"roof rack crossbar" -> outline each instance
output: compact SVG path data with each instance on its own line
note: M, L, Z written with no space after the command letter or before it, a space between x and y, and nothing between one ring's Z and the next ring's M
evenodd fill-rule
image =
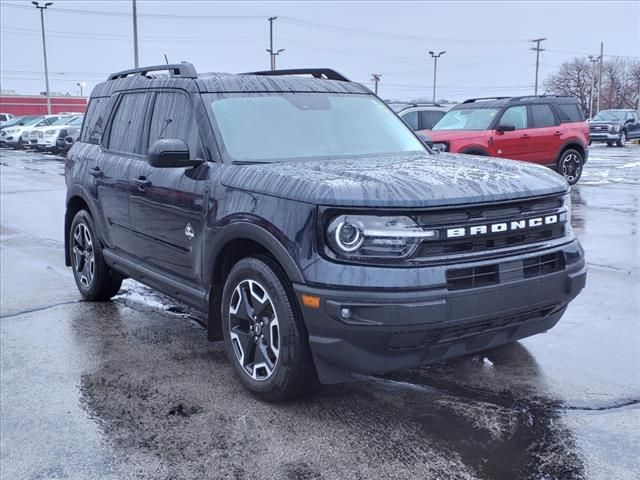
M307 74L319 79L323 78L331 80L350 82L350 80L343 75L332 69L326 68L303 68L299 69L291 69L273 70L250 72L243 73L246 75L278 76L289 75L302 75Z
M462 102L463 104L472 103L479 101L490 100L499 100L511 98L512 97L480 97L478 98L474 98L468 99Z
M161 71L168 71L171 77L177 77L194 79L197 78L197 73L195 68L191 63L185 62L177 64L168 64L142 67L118 72L109 75L108 80L113 80L125 78L129 76L136 75L146 76L147 73Z

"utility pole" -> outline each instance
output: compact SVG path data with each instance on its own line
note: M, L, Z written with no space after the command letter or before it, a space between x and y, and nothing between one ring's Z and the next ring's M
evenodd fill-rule
M138 40L137 16L137 9L136 0L132 0L133 14L133 26L134 48L134 67L137 68L139 67Z
M436 91L437 71L437 64L438 58L442 55L446 53L446 51L441 51L437 54L436 55L434 51L429 51L430 56L434 59L434 64L433 85L433 101L435 104L436 100Z
M601 96L602 80L603 64L603 60L604 42L601 42L600 48L599 65L598 85L597 92L597 96L596 113L600 112L600 102Z
M269 28L270 32L270 48L266 50L269 52L270 56L270 68L271 70L275 70L275 55L273 47L273 22L278 18L277 16L273 16L268 18L269 24L270 24Z
M593 99L595 80L595 64L600 61L600 57L595 57L589 54L588 58L592 65L591 70L591 86L589 102L589 118L592 118L593 112Z
M374 84L374 92L377 96L378 92L378 83L380 82L381 78L381 74L371 74L372 76L372 80Z
M48 69L45 34L44 19L44 11L50 6L54 4L52 2L48 2L43 5L45 6L40 6L38 1L32 1L32 3L36 8L40 10L41 23L42 39L43 51L44 63L45 75L46 93L46 97L47 113L51 115L51 105L49 84Z
M538 95L538 86L539 66L539 62L540 52L546 50L540 47L541 42L546 40L546 38L539 38L529 41L533 43L536 43L536 47L533 47L529 50L536 51L536 61L535 78L534 95Z

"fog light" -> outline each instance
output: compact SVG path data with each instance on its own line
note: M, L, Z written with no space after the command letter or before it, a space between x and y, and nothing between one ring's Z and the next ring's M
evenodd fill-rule
M346 320L350 319L352 315L350 308L342 308L340 312L341 317Z

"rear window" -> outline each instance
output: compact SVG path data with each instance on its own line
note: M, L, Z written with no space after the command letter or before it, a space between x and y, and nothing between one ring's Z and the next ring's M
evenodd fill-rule
M584 121L584 117L580 108L577 104L573 103L567 103L563 104L556 104L557 110L558 115L561 123L567 123L580 122Z

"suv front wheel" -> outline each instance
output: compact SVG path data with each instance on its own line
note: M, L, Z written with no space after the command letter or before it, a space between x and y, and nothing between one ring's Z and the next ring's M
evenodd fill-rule
M625 131L624 130L620 133L620 137L619 140L616 141L616 145L619 147L623 147L626 145L627 139L627 135Z
M567 149L562 154L558 162L557 171L562 174L570 185L576 184L580 178L582 173L584 162L583 155L578 151L574 149Z
M280 401L301 395L314 375L306 331L285 287L285 278L276 264L267 257L248 257L238 261L229 274L224 286L222 300L222 315L224 342L229 360L243 385L258 397L268 401Z

